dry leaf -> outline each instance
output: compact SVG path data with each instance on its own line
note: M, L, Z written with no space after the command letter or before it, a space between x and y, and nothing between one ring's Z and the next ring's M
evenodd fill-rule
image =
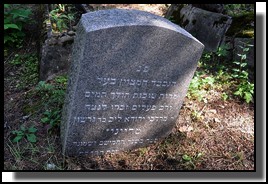
M215 114L218 112L214 109L212 109L210 110L208 111Z
M184 126L183 126L179 128L179 131L182 132L188 132L193 130L193 127L189 126L190 127Z

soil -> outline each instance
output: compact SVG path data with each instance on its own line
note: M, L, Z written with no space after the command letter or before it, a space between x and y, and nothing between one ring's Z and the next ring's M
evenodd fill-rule
M235 98L231 98L226 101L221 100L221 90L215 90L207 91L206 98L208 99L207 103L191 100L186 97L183 105L180 111L179 118L173 131L167 138L161 140L157 143L147 147L124 152L114 155L105 155L92 158L88 156L78 157L62 157L61 152L60 134L58 128L49 133L46 128L40 121L42 114L46 109L40 108L34 115L25 111L25 107L33 107L41 99L40 95L32 93L37 83L30 83L21 89L16 86L21 79L21 73L23 69L19 66L14 66L9 63L14 59L14 54L22 54L35 52L36 41L34 38L34 32L29 32L29 39L25 40L22 48L9 51L9 55L5 57L4 66L4 143L4 166L5 170L255 170L254 129L254 103L247 104ZM163 4L89 4L95 8L113 8L140 9L162 16L168 8ZM28 126L33 125L38 129L36 134L37 138L37 143L31 143L24 139L18 143L12 143L10 140L15 137L11 132L20 128L20 125Z

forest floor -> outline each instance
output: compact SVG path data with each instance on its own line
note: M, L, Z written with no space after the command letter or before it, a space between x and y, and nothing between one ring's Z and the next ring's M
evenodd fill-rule
M246 103L235 97L230 96L227 100L222 100L222 94L226 88L214 88L207 90L205 96L206 102L196 100L186 97L179 114L179 117L171 134L167 137L150 146L120 153L94 157L87 156L75 157L62 157L59 126L50 131L48 131L48 127L41 123L41 119L49 106L42 104L48 93L41 94L35 90L37 86L38 67L38 62L36 58L36 41L33 32L27 32L27 40L23 41L23 46L19 49L10 50L5 58L4 66L4 170L254 170L255 167L254 162L255 155L254 144L254 103ZM162 16L168 8L163 4L159 5L134 5L122 4L110 5L103 4L98 8L133 8L151 12ZM35 134L37 138L37 143L32 143L27 140L27 136L17 143L12 142L14 135L12 131L20 129L21 125L28 127L33 125L38 130ZM16 57L20 57L21 61L16 63ZM20 56L27 56L27 61ZM31 66L30 76L27 72ZM49 84L56 84L53 80ZM200 67L196 70L203 70ZM97 7L100 5L92 5Z

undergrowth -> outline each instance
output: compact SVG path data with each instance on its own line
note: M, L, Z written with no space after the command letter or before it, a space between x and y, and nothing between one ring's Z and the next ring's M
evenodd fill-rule
M238 96L247 103L253 102L254 87L253 83L249 82L248 74L247 61L246 61L248 50L253 46L248 44L244 47L240 46L242 49L242 53L236 54L240 57L240 61L233 61L231 64L224 60L227 55L227 51L225 51L229 48L225 45L219 47L216 53L211 52L203 54L198 64L198 68L189 86L189 89L187 95L188 98L200 101L207 103L207 99L206 97L207 91L214 90L219 90L223 93L221 95L223 100L231 99L230 97Z

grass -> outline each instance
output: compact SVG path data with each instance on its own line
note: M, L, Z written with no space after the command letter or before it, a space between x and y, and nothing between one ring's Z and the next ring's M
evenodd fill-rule
M39 153L40 153L39 149L36 145L29 142L25 143L22 145L19 143L14 143L10 141L7 144L7 145L11 154L15 159L15 163L12 163L10 170L22 170L29 169L29 166L31 166L34 168L39 167L40 165L38 157L35 156Z
M32 54L15 55L14 59L10 60L7 64L13 69L15 74L7 78L6 77L6 82L10 83L9 89L13 89L16 91L20 90L21 92L14 100L14 101L18 100L22 102L15 111L20 111L24 114L23 117L29 117L20 122L16 121L11 122L11 131L8 133L6 138L8 142L6 145L5 152L10 154L13 159L5 165L5 169L13 170L38 169L50 169L45 162L48 164L54 162L56 166L54 169L62 169L61 162L57 161L61 153L56 154L55 152L59 152L59 146L55 139L58 136L54 133L59 130L59 124L61 116L61 109L63 104L67 79L66 76L59 76L49 83L43 82L37 84L37 61L36 56L33 52ZM48 116L48 120L52 123L50 128L41 122L42 117L45 112L54 112L57 116ZM52 111L49 110L53 107ZM16 140L13 143L12 140ZM12 108L13 111L14 106Z
M20 54L15 54L15 56L13 60L9 63L14 67L15 71L17 69L16 73L13 75L18 75L15 77L19 77L20 78L15 86L18 90L26 88L29 86L34 85L37 83L38 79L38 62L37 55L35 54L26 54L18 55Z

